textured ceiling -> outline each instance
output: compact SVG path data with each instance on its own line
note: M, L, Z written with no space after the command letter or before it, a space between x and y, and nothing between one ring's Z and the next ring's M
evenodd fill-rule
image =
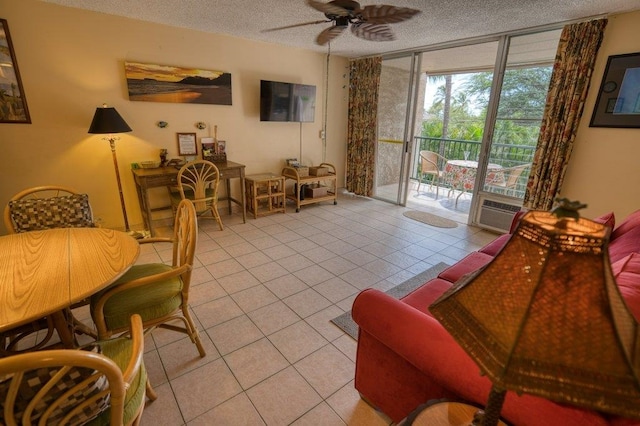
M361 0L360 5L387 4L421 10L421 14L408 21L391 25L397 39L389 42L372 42L359 39L349 32L345 32L331 43L331 53L349 57L363 56L416 48L456 40L487 35L606 14L612 14L640 9L640 0L381 0ZM262 31L271 28L322 20L324 15L306 4L306 0L41 0L51 3L147 21L208 32L226 34L244 38L326 52L328 47L315 45L315 35L331 24L323 23L269 32Z

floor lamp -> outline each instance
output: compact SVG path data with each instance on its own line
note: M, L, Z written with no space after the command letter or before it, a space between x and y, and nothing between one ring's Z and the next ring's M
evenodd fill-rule
M141 238L142 235L130 229L126 210L121 181L116 154L115 141L120 139L116 134L133 131L120 115L113 107L108 107L105 103L103 106L97 108L90 126L88 133L93 134L104 134L108 135L102 139L108 140L110 144L116 177L126 232L130 235L136 238Z

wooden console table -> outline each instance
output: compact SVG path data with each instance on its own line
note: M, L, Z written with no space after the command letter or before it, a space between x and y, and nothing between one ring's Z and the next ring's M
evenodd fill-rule
M177 177L179 169L175 167L161 167L153 169L132 169L135 184L144 224L146 229L148 229L152 237L155 236L153 224L152 212L157 211L171 209L170 205L155 208L151 208L148 193L149 188L173 186L177 184ZM232 211L232 201L241 207L243 220L246 224L245 191L245 165L229 161L222 163L215 163L220 173L220 179L225 181L226 185L226 196L223 198L219 198L219 201L227 201L228 205L229 215ZM241 199L239 200L231 197L230 182L234 178L239 178L241 183Z

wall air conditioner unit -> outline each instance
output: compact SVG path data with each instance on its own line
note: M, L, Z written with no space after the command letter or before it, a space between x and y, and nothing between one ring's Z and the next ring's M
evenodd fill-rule
M521 209L522 204L520 200L493 194L480 194L479 207L475 222L481 227L500 232L508 232L514 215Z

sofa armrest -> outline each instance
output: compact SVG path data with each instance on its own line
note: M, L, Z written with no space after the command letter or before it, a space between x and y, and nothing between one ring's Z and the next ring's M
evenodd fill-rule
M460 400L485 405L491 386L490 380L480 374L479 368L475 363L436 319L380 291L373 289L368 289L361 292L355 299L352 310L352 317L359 326L361 334L366 333L380 342L422 372L443 389L448 390L447 395L458 395ZM608 425L607 420L597 412L557 404L545 399L529 395L518 396L512 392L508 392L502 411L502 416L510 423L524 426L591 425ZM436 395L429 395L430 399L443 397Z

